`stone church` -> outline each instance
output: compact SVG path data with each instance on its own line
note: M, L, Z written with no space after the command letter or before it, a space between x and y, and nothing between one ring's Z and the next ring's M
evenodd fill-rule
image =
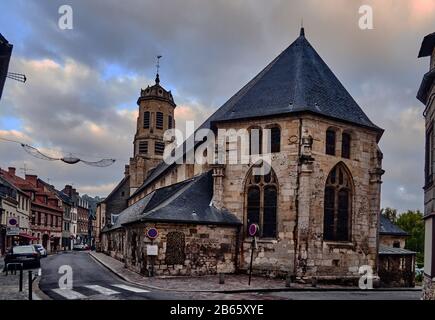
M133 270L148 276L152 267L154 275L200 275L222 273L246 272L249 266L251 251L251 238L246 230L253 222L260 226L253 257L253 273L274 276L291 276L308 279L312 277L327 281L353 281L360 277L359 268L367 264L377 271L378 235L382 165L382 153L377 145L384 131L369 119L308 41L302 28L297 39L205 121L199 129L211 129L217 136L220 129L246 129L249 133L255 128L257 132L270 131L270 172L263 175L255 174L256 157L265 150L250 151L248 163L225 164L212 161L206 164L171 162L162 161L166 142L163 138L164 131L175 127L174 111L176 105L171 92L162 87L158 74L154 85L141 90L138 100L139 112L134 140L134 154L125 170L125 177L99 207L105 225L101 234L101 250L122 261ZM146 236L148 228L156 228L160 234L153 241ZM238 150L237 142L226 142L226 153ZM158 246L157 256L151 256L147 251L151 243ZM203 142L197 142L192 148L199 148ZM183 143L183 158L188 150Z

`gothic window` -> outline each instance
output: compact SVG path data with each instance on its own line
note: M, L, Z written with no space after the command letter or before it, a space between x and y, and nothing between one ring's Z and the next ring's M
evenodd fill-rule
M324 201L324 240L339 241L349 241L350 238L352 203L352 178L343 164L340 163L333 168L328 176L325 188Z
M332 129L328 129L326 132L326 148L325 153L329 155L335 155L336 139L336 132Z
M168 118L168 129L172 129L173 127L173 119L171 115L169 115Z
M277 180L273 171L265 175L254 175L252 170L247 178L246 187L246 231L253 222L260 226L260 237L267 238L275 238L277 233Z
M271 153L276 153L280 152L280 147L281 137L280 128L278 127L272 127L271 130Z
M345 158L350 158L351 148L351 135L348 133L343 133L342 136L342 157Z
M144 128L149 128L150 124L150 112L146 111L145 113L144 111Z
M163 113L161 112L157 112L156 115L156 128L159 129L163 129Z
M262 154L262 129L259 127L249 128L249 154L251 155L255 155Z
M185 237L183 233L174 231L176 232L169 232L167 235L167 240L165 258L165 263L168 265L184 264L185 258Z
M139 154L147 154L148 152L148 141L140 141L139 144Z
M164 151L164 148L165 146L163 142L160 142L156 141L155 144L155 154L158 155L163 155Z

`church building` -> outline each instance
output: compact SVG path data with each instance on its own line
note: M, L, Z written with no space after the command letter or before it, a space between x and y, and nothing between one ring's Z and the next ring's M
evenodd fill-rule
M299 37L258 74L209 117L198 129L211 129L219 141L221 129L255 131L263 141L258 151L250 146L246 163L224 163L217 161L215 152L203 151L214 160L207 163L189 163L185 161L163 161L164 148L168 143L163 136L166 130L175 127L174 111L176 104L171 93L162 86L158 74L154 85L141 90L138 100L139 112L133 146L134 154L125 170L125 177L99 207L104 220L101 236L101 250L124 262L128 268L146 275L204 275L208 274L246 272L250 265L252 239L247 228L254 223L259 226L253 258L253 273L279 277L292 276L305 279L314 278L326 281L354 282L361 277L360 266L371 267L376 276L378 265L381 177L384 172L382 168L382 153L377 145L384 131L369 119L308 41L301 27ZM268 152L270 171L261 175L254 169L259 166L258 156ZM225 142L224 155L239 151L240 147L238 139ZM152 228L159 232L155 239L147 238L147 231ZM188 144L182 143L182 156L185 160L189 151ZM195 142L191 148L198 149L207 141ZM157 252L151 252L151 244L158 247Z

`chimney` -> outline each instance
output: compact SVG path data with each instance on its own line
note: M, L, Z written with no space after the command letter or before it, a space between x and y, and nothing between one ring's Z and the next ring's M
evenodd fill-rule
M65 185L65 188L64 186L63 192L69 196L70 198L72 195L72 186L70 185Z
M8 173L13 176L15 176L16 170L16 168L14 167L8 167Z
M125 165L125 169L124 174L126 178L129 174L129 165Z
M26 174L25 176L25 180L33 185L33 186L37 187L37 175L30 175Z

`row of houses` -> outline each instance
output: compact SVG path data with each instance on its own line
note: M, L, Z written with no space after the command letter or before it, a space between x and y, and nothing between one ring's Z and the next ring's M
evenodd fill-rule
M10 167L6 170L0 169L0 253L4 254L7 249L14 245L21 244L42 244L49 253L61 250L69 250L76 244L80 243L94 245L96 223L95 214L95 208L97 200L86 195L82 196L70 185L66 185L63 190L58 190L52 185L33 175L27 174L23 177L17 176L15 167Z

